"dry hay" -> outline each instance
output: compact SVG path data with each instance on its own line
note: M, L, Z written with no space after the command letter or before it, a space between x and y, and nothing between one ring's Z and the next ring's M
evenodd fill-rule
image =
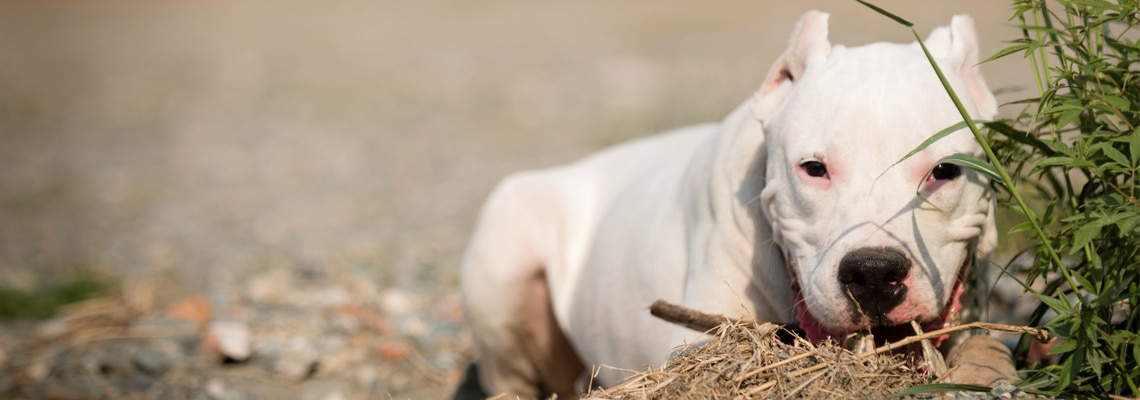
M777 325L737 320L720 315L708 314L659 300L649 308L653 315L671 323L709 334L709 339L685 347L662 368L642 372L630 371L633 375L612 388L595 390L584 397L594 399L734 399L798 398L881 399L912 387L940 380L959 367L964 379L958 384L979 385L990 383L972 381L971 372L987 371L999 364L968 363L948 369L942 357L929 340L954 332L977 329L1028 334L1043 343L1049 342L1051 335L1044 329L979 322L975 322L924 333L916 322L912 322L916 334L876 348L870 335L856 335L848 340L858 351L853 351L830 342L816 346ZM1007 398L1017 389L1006 382L1000 393L996 385L993 393L950 393L951 398ZM919 347L926 367L917 369L912 359L894 351L906 348L914 350ZM790 344L781 339L781 333L791 337ZM1012 398L1031 398L1022 392ZM941 398L937 396L919 395L923 398Z
M715 399L810 398L884 398L909 387L931 382L936 377L918 370L901 355L888 353L867 353L860 355L833 344L814 345L797 336L790 345L781 341L777 334L782 329L779 325L732 322L723 324L708 333L712 336L707 342L688 346L661 368L639 373L611 388L594 390L586 397L594 399Z

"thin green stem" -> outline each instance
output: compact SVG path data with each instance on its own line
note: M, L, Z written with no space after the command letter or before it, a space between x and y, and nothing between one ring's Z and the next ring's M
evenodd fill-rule
M1046 242L1048 237L1033 211L1028 206L1016 188L1012 179L1005 170L1000 161L980 131L939 67L915 28L911 28L912 33L921 47L930 64L933 68L942 84L977 141L983 149L991 163L993 163L1003 182L1007 187L1020 208L1022 209L1038 236L1042 240L1050 259L1056 265L1072 288L1078 288L1078 286L1056 252L1051 243ZM1082 297L1078 296L1079 301L1083 304L1087 301ZM1062 301L1068 302L1066 296L1061 296Z
M1038 98L1044 97L1046 83L1042 77L1042 66L1038 59L1038 52L1030 51L1027 53L1034 75L1034 82L1037 88ZM1023 14L1018 16L1023 26L1022 32L1024 37L1029 38L1028 30L1024 28L1027 24ZM1036 125L1037 116L1041 114L1038 112L1033 114L1029 126L1032 130ZM1042 61L1044 61L1045 54L1043 50L1040 50Z
M1045 26L1051 27L1051 23L1047 23L1043 24L1041 19L1042 15L1048 12L1046 4L1042 1L1040 10L1035 10L1034 15L1035 24L1038 28L1036 32L1038 42L1043 44L1047 42L1044 41L1046 34L1040 27ZM1038 50L1043 62L1043 69L1045 76L1045 84L1047 85L1052 82L1052 80L1048 66L1048 54L1045 46L1041 45Z

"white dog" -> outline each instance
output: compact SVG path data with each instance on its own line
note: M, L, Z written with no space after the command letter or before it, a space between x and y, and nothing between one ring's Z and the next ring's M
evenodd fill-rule
M827 13L806 13L797 24L787 51L774 64L756 95L720 123L687 128L617 146L570 165L513 175L500 184L485 205L462 266L462 292L477 351L480 380L486 391L531 396L544 393L572 394L586 367L604 365L635 370L662 363L675 347L699 339L700 335L655 319L646 308L659 298L705 312L778 323L798 323L810 340L841 339L848 333L872 327L880 338L891 339L893 328L917 320L929 329L943 327L957 314L962 273L976 256L985 256L996 243L991 194L983 176L951 164L934 164L942 157L956 153L981 154L969 131L957 131L897 165L892 165L934 133L962 120L918 45L877 43L852 49L828 43ZM997 105L977 69L977 40L971 18L957 15L949 26L934 30L925 43L974 118L993 118ZM606 368L594 383L613 384L623 373Z

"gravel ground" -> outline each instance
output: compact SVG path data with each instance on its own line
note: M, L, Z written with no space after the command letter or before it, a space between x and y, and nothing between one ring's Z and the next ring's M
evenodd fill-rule
M444 398L450 395L462 369L471 357L466 336L462 334L461 311L456 295L391 288L381 291L366 278L340 282L305 270L278 269L255 276L224 304L204 296L192 296L155 308L154 286L130 285L120 297L95 299L67 307L58 317L43 322L7 327L0 336L0 360L6 364L0 379L0 395L5 398L53 399L124 398L188 399L358 399L394 396L413 398Z
M718 119L751 93L785 43L793 21L809 7L832 11L832 42L854 44L880 40L911 41L908 31L852 2L736 2L712 6L680 1L582 2L556 3L497 0L483 2L341 1L313 3L287 2L184 3L104 2L73 4L0 4L0 284L31 292L92 270L122 286L121 294L74 309L51 321L10 321L0 324L0 398L442 398L452 391L470 357L456 293L458 259L480 203L497 180L511 171L561 163L618 141L685 124ZM1006 26L1007 5L985 0L923 4L898 0L879 4L915 21L923 33L963 11L976 16L987 53L1017 34ZM1012 58L984 68L993 88L1024 86L1026 68Z

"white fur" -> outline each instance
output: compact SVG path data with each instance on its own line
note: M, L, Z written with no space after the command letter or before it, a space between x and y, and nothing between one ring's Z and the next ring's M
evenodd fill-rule
M659 298L706 312L780 323L794 321L792 267L799 278L808 308L822 323L836 329L851 328L853 319L836 277L839 258L851 250L872 245L902 250L914 262L903 314L920 319L936 317L948 300L957 272L971 251L988 252L995 244L991 198L983 177L971 172L936 189L922 182L938 158L955 153L981 154L967 130L952 134L902 163L890 166L930 135L961 120L917 44L875 44L851 49L827 42L827 14L813 11L801 17L788 49L773 66L757 94L720 123L687 128L623 144L570 165L513 175L502 182L486 204L462 266L462 288L486 390L534 396L540 387L565 392L565 367L574 370L573 361L558 356L557 336L562 333L584 364L636 369L662 363L673 348L701 336L653 318L646 307ZM995 115L996 103L976 70L977 46L970 17L955 16L950 26L932 32L929 47L976 119ZM808 159L826 162L831 175L825 186L802 172L798 165ZM624 373L604 369L597 382L611 384ZM914 193L921 187L930 203L925 203ZM544 311L546 303L553 314L547 327Z

